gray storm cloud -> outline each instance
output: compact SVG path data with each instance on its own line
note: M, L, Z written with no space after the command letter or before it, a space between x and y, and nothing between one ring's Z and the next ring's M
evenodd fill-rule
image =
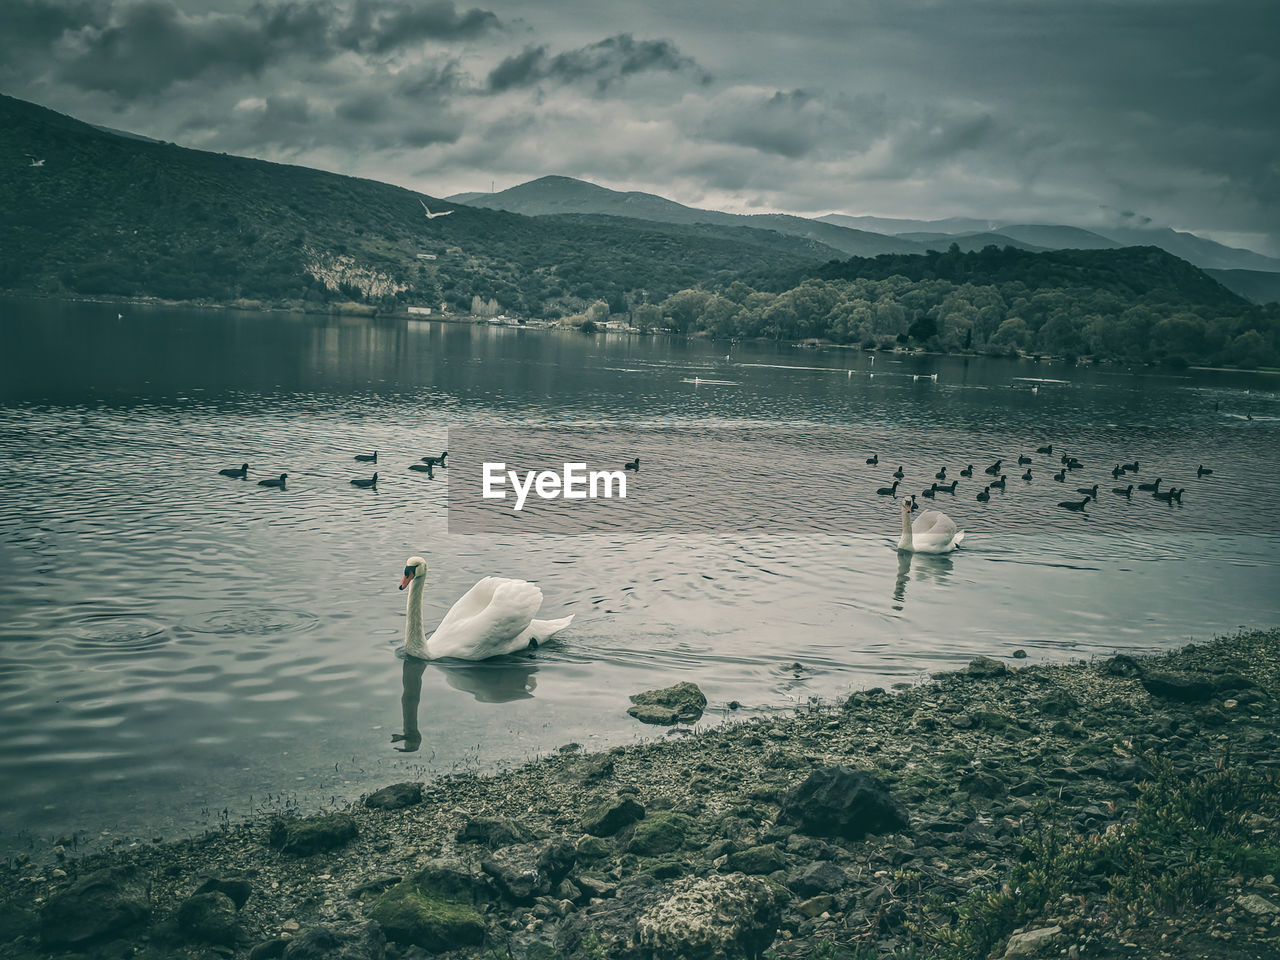
M910 0L782 5L770 0L715 0L693 5L675 0L558 0L553 4L483 0L475 7L440 0L6 0L0 4L0 90L85 119L195 146L310 164L406 184L436 194L516 183L554 172L726 209L924 217L969 216L1089 225L1146 223L1202 232L1280 255L1280 127L1273 119L1280 92L1280 6L1260 0L1041 0L976 0L962 5Z

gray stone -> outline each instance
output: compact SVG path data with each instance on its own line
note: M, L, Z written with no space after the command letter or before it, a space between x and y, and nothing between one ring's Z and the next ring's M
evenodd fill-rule
M176 924L178 932L184 939L200 943L228 945L234 944L240 934L235 902L223 892L196 893L181 904L176 915Z
M271 823L267 842L284 853L300 857L330 850L344 845L357 836L357 828L354 820L346 814L329 814L297 819L278 818Z
M860 840L869 834L887 832L904 828L909 822L906 810L893 798L879 780L865 772L842 766L831 766L816 769L806 780L787 795L782 806L781 817L784 821L797 824L802 832L815 836Z
M707 704L705 696L695 683L681 682L670 687L642 692L630 697L633 706L628 709L628 714L645 723L661 725L672 725L680 722L691 723L700 719Z
M1009 672L1007 666L1001 662L985 656L979 656L969 662L966 672L970 677L979 678L988 678L1003 675Z
M204 880L195 890L194 894L200 894L216 892L224 894L232 900L237 910L244 906L252 892L252 887L248 880L236 877L211 877Z
M291 940L281 937L269 940L260 942L249 951L248 960L278 960L283 954Z
M514 845L500 850L481 864L481 869L492 878L504 897L518 904L530 905L538 897L547 895L568 875L575 861L575 848L568 840L560 839L546 845L528 844Z
M694 959L701 960L753 960L771 945L778 929L780 912L772 891L763 881L739 874L700 878L688 877L673 882L669 894L639 918L635 933L636 943L658 960Z
M1256 893L1249 893L1237 899L1237 905L1252 915L1265 918L1274 916L1280 912L1280 908Z
M390 785L377 791L364 799L364 806L375 809L394 810L401 809L421 803L423 794L422 783L404 782Z
M532 840L532 834L517 822L503 818L474 818L467 821L457 832L455 839L460 843L479 843L495 849Z
M611 836L623 828L645 816L645 808L630 796L623 796L602 803L588 810L582 817L581 825L584 832L597 837Z
M146 923L150 916L146 884L135 867L100 870L85 876L65 891L51 896L40 913L41 941L47 947L72 948L131 933Z
M1142 675L1143 671L1139 662L1129 655L1118 654L1102 662L1099 667L1102 672L1110 676L1125 677L1137 677Z
M808 897L823 893L835 893L848 883L848 876L843 869L828 861L822 861L807 865L798 871L787 885L800 894Z
M1062 928L1057 925L1014 933L1010 938L1004 954L1005 960L1013 960L1019 958L1040 956L1051 951L1056 954L1057 946L1062 934Z
M1209 700L1215 692L1213 683L1207 678L1193 674L1168 671L1157 672L1148 670L1141 678L1141 683L1148 692L1156 696L1185 703L1202 703Z
M386 940L383 931L375 921L353 929L345 929L324 925L310 928L288 942L282 955L285 960L384 960L386 953Z

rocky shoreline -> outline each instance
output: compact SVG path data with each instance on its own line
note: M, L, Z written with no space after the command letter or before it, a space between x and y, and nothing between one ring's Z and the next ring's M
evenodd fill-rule
M253 820L192 840L123 849L44 866L20 857L0 870L0 958L89 957L411 960L428 956L530 960L726 960L764 956L784 958L1280 957L1280 630L1226 637L1156 657L1026 667L986 658L902 692L864 691L841 704L588 755L573 748L506 774L394 785L346 808L306 817Z

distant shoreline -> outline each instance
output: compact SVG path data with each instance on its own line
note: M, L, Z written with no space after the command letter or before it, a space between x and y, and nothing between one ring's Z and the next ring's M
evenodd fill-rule
M56 296L0 289L0 298L55 303L93 303L117 306L125 305L193 310L234 311L249 313L355 317L388 320L448 323L462 325L487 325L490 318L453 314L409 315L406 310L384 311L372 305L349 302L330 304L325 309L267 306L255 301L220 303L139 297ZM843 344L827 341L797 342L772 340L767 338L751 338L740 342L787 345L796 349L845 350L872 355L927 356L990 359L1022 360L1034 362L1067 362L1066 357L1046 355L995 356L976 352L940 352L921 349L866 349L860 344ZM595 333L642 336L671 336L726 344L730 339L709 337L699 333L681 335L670 331L608 331L601 326ZM1252 368L1190 365L1180 369L1203 372L1280 374L1280 367L1259 366ZM1076 361L1088 365L1137 364L1145 369L1179 369L1165 364L1098 357ZM534 324L506 323L499 325L505 328L579 332L576 327L552 322Z

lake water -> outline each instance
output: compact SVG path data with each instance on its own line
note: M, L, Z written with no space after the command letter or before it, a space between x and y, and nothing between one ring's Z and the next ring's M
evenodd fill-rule
M699 683L710 700L706 721L794 706L1024 648L1032 662L1150 649L1280 620L1280 403L1275 376L887 355L750 345L721 344L488 327L128 307L0 302L0 839L11 850L76 833L86 844L188 832L260 809L348 799L389 782L518 763L573 741L591 749L663 733L626 716L627 694L685 679ZM674 509L670 523L571 536L519 528L484 534L449 533L447 469L431 480L406 467L446 446L449 431L548 428L617 433L619 461L642 455L644 475L705 493ZM503 663L425 665L402 659L405 598L395 589L409 554L428 557L427 628L476 580L488 574L536 580L545 593L543 616L577 615L560 640ZM982 505L973 479L937 501L968 533L961 551L946 558L897 556L897 504L874 493L900 463L916 493L944 463L950 472L1026 452L1036 460L1030 483L1008 462L1008 490ZM791 478L797 499L814 499L811 524L790 531L734 530L723 519L756 455L734 455L764 441L771 453L759 476ZM1187 490L1181 505L1112 496L1111 465L1137 459L1142 469L1125 484L1160 477ZM418 752L396 752L406 686L423 738ZM1086 463L1061 485L1042 467L1062 450ZM1055 506L1096 481L1103 493L1081 516ZM348 484L372 471L351 457L378 450L377 492ZM260 489L254 480L288 472L287 490ZM247 460L249 483L217 475ZM804 493L820 471L825 492ZM721 515L700 527L699 508ZM834 487L824 470L844 465ZM1031 451L1053 442L1051 459Z

